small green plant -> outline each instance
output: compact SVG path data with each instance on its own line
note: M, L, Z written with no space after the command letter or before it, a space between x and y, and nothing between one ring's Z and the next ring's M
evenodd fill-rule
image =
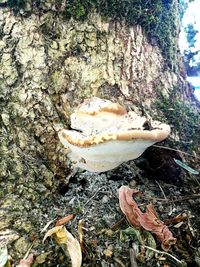
M75 0L77 1L70 1L67 3L66 4L65 11L63 12L64 18L68 19L72 17L73 17L78 20L82 20L86 19L89 11L89 7L87 1Z

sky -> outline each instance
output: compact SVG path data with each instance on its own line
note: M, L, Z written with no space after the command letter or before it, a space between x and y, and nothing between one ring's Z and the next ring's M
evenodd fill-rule
M194 29L199 31L196 35L195 51L196 50L200 50L200 14L199 16L200 10L200 0L194 0L194 2L189 3L189 6L185 13L182 21L183 27L187 26L187 24L193 24L194 28ZM188 48L188 44L186 38L184 34L184 31L181 31L180 38L180 45L181 51L182 51Z
M189 3L189 6L184 15L182 22L182 27L186 27L188 23L189 24L193 24L194 29L198 31L197 35L196 33L196 38L195 47L191 49L193 49L195 51L200 50L200 0L194 0L193 2ZM179 37L179 43L182 54L183 52L183 51L188 49L188 45L186 37L184 33L184 30L182 30ZM200 87L200 77L193 78L188 77L188 81L192 83L194 87ZM196 96L199 100L200 102L200 88L199 88L195 90L195 94ZM198 62L200 61L200 53L195 57L195 61ZM185 1L188 2L187 0Z

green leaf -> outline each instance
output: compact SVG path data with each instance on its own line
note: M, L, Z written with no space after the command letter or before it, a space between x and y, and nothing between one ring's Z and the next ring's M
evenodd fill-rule
M197 175L199 174L199 171L193 169L186 164L179 160L175 159L173 160L181 167L191 173Z
M120 231L121 234L125 240L126 242L126 237L128 237L135 241L133 242L136 243L134 244L139 243L139 245L146 245L152 248L156 249L156 242L153 236L150 232L146 231L140 229L140 230L133 227L129 227L125 229ZM142 253L138 259L140 260L138 261L150 260L153 256L154 258L155 253L154 251L147 249L144 255L144 250ZM138 256L140 254L139 252Z
M127 236L131 237L133 240L137 241L141 244L143 244L142 237L140 231L138 229L131 227L129 227L125 229L120 231L123 238L126 239Z
M145 231L144 235L145 235L146 242L145 242L147 246L151 247L152 248L156 249L156 242L153 236L150 232ZM146 257L148 261L149 260L153 257L154 257L155 253L154 251L147 249L146 253Z

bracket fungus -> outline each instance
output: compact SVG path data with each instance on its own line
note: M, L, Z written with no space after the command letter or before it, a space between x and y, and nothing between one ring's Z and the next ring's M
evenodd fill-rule
M127 112L126 109L117 103L113 103L107 100L94 97L84 101L75 111L71 116L71 126L72 130L60 129L58 133L59 138L62 144L70 150L69 158L75 166L93 172L103 172L113 169L122 163L139 157L145 150L147 148L157 142L164 140L170 134L170 126L157 121L151 122L147 130L146 127L148 120L144 117L138 115L132 111Z

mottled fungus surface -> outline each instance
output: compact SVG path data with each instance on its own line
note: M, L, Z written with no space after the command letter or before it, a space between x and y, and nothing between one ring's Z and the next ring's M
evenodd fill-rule
M117 103L113 103L110 101L94 97L83 102L71 116L71 127L73 130L60 129L58 135L61 142L65 147L69 148L70 152L68 155L74 166L93 172L102 172L110 170L118 166L122 163L139 157L145 150L147 148L155 143L163 140L169 135L170 131L169 125L161 123L157 121L151 122L150 130L146 130L145 127L147 119L138 115L132 111L127 112L126 109Z

